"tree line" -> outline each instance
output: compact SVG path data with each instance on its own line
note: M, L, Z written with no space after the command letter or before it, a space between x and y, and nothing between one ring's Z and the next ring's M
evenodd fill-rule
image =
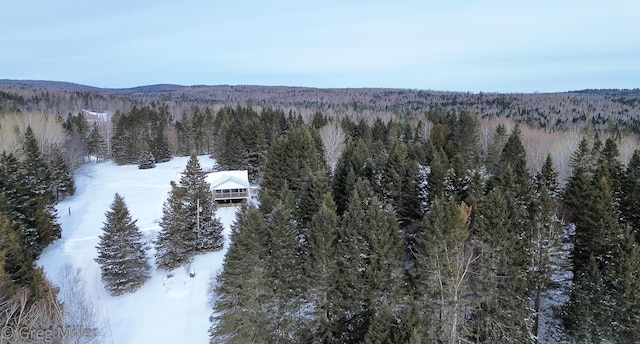
M266 146L259 204L241 208L232 226L231 243L214 288L215 296L210 333L212 343L278 342L283 343L370 343L483 342L502 343L525 342L632 342L639 337L640 255L637 216L640 154L637 150L626 168L619 162L615 139L584 139L572 159L570 180L561 185L549 155L539 173L529 172L520 129L497 128L485 155L479 147L478 118L465 111L453 112L434 110L424 116L433 126L426 133L414 122L355 121L345 117L340 124L347 141L334 169L326 165L324 145L318 127L294 122ZM318 115L318 126L327 125Z
M60 320L55 310L62 308L55 297L57 290L46 280L42 269L37 267L35 262L45 248L62 235L57 213L54 207L61 199L74 194L75 186L72 173L63 156L63 147L55 145L46 147L46 155L31 126L27 125L26 129L21 133L20 148L10 152L5 149L0 155L0 312L4 326L47 326Z

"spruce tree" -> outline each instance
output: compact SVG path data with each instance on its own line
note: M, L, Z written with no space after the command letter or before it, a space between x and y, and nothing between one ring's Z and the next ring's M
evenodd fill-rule
M27 172L25 164L21 164L14 155L3 153L0 157L0 190L4 195L5 202L2 206L10 217L22 230L20 237L32 258L37 258L44 248L54 240L60 237L61 229L58 223L55 208L46 201L46 195L49 191L42 191L42 182L35 182L35 174Z
M300 193L298 204L295 210L295 217L300 225L305 229L311 221L313 216L318 212L324 200L326 194L331 192L330 185L330 178L326 172L327 171L316 171L316 172L308 176L303 188Z
M34 260L24 246L22 236L22 229L11 223L8 217L4 214L0 212L0 258L2 258L2 265L5 272L10 276L10 280L17 286L23 287L27 287L32 284L34 271Z
M107 144L100 131L97 120L93 124L89 135L87 149L88 147L88 154L96 156L96 163L103 159L107 156Z
M152 153L148 150L143 150L143 151L138 159L138 168L141 169L150 169L155 167L155 159Z
M406 227L413 223L418 222L421 217L420 204L418 193L418 173L417 164L410 154L410 145L402 142L396 141L391 148L389 155L382 169L381 187L385 205L391 205L396 211L398 215L401 227Z
M336 295L339 299L335 301L336 308L335 327L342 336L340 341L357 342L363 340L376 309L381 306L382 299L392 302L398 297L398 283L399 265L401 254L401 240L397 220L394 214L385 212L366 180L358 180L338 231L336 247L337 257L337 276Z
M521 232L523 219L519 209L513 205L513 195L506 194L501 187L493 190L483 199L475 216L472 232L475 238L479 257L476 263L472 284L479 304L473 311L470 324L473 340L479 342L503 343L526 342L529 338L526 320L529 314L529 301L527 297L528 282L527 277L529 254L526 250L529 238L523 236Z
M440 150L435 153L430 165L430 169L427 181L428 199L430 204L434 203L436 199L445 197L445 182L448 166L448 160L444 151Z
M300 333L295 333L301 328L303 309L303 271L304 263L301 251L300 234L293 218L292 209L288 208L283 201L279 201L271 213L267 227L266 245L267 253L263 258L265 262L265 280L269 293L263 301L263 305L267 306L273 314L269 317L269 326L275 342L284 343L297 343Z
M186 215L191 220L187 229L194 232L194 249L198 252L205 252L218 250L222 248L223 242L223 238L222 233L223 227L220 221L215 215L217 208L211 192L210 184L205 181L206 176L203 171L196 156L193 152L180 179L179 186L185 189L184 199Z
M437 199L423 221L424 232L418 237L417 244L416 262L414 273L417 284L418 299L421 306L425 311L423 324L430 324L430 331L434 336L434 340L445 343L459 343L469 336L467 332L466 323L472 304L470 280L474 263L480 257L471 248L469 224L471 212L471 208L464 203L458 204L452 200Z
M263 306L270 294L265 282L267 266L263 258L267 255L266 244L267 230L265 221L257 208L251 206L240 208L236 214L236 218L231 227L230 245L224 259L223 270L217 277L215 288L216 299L213 308L213 313L210 319L212 323L210 330L210 343L236 343L240 344L249 343L265 343L274 342L271 337L272 331L268 326L273 310Z
M504 125L500 124L496 128L491 145L489 145L486 159L486 163L487 169L490 174L495 175L500 172L500 159L502 151L506 143L508 138L508 134L506 129Z
M588 143L586 139L582 139L576 152L572 155L570 165L572 172L562 193L562 200L568 209L568 221L573 221L578 218L581 218L583 213L586 208L591 180L591 175L592 167L590 163L590 155Z
M338 215L342 215L346 209L349 200L355 187L357 177L367 177L367 172L369 161L369 153L366 144L363 140L358 140L347 144L337 164L332 185L333 193L337 208Z
M144 239L142 234L131 216L122 196L116 193L109 211L105 213L106 219L104 223L103 232L99 237L100 241L97 247L98 256L95 260L100 264L102 279L107 290L113 295L118 295L129 292L133 292L142 286L149 277L150 268L144 247Z
M636 239L640 244L640 212L636 211L640 208L640 150L635 150L625 170L622 182L622 191L620 208L622 220L631 227L632 232L636 235Z
M156 256L156 264L160 269L170 270L180 266L191 262L195 242L194 235L195 233L188 229L193 220L188 217L184 201L185 195L185 189L178 187L172 180L171 185L171 190L168 198L163 205L163 214L160 223L161 229L155 242Z
M163 216L160 224L161 230L156 241L156 262L160 268L171 269L191 261L193 255L199 252L207 252L221 249L223 244L222 224L215 214L217 208L204 173L194 152L190 158L178 184L171 182L172 187L169 197L165 202L163 208Z
M622 236L619 240L620 244L616 246L613 255L614 255L616 279L612 289L612 320L611 318L613 336L614 340L619 343L632 342L640 337L640 310L638 306L640 303L640 247L630 226L625 226Z
M261 185L262 190L269 192L280 192L286 182L292 191L297 192L304 187L306 176L316 171L327 170L325 165L323 152L320 148L318 133L306 128L296 128L289 133L288 136L276 139L268 153L265 165L265 173L263 182Z
M531 333L536 340L540 340L540 331L545 325L543 312L548 311L545 307L544 299L554 285L551 280L554 270L554 265L558 265L561 240L561 224L557 217L554 203L550 193L547 188L547 183L541 183L536 195L532 199L528 208L529 223L532 230L529 274L531 299L533 300Z
M612 185L606 176L599 177L595 174L585 200L585 209L581 210L580 216L575 218L575 232L574 245L571 257L573 268L573 284L564 319L567 330L577 341L586 338L592 341L610 339L612 334L612 309L610 305L612 298L612 291L616 288L619 278L616 271L618 262L615 258L615 251L622 233Z
M38 142L33 131L29 125L25 133L23 147L24 155L24 159L21 165L27 182L29 185L32 193L44 199L48 204L52 204L54 202L55 198L50 191L51 178L50 170L48 164L43 160Z
M244 164L248 171L249 179L252 181L257 182L261 180L267 154L265 134L263 126L256 114L252 112L251 118L247 120L241 133L242 133Z
M313 301L312 322L308 341L315 343L336 343L336 334L332 330L332 322L336 316L336 311L334 310L335 296L333 292L335 285L334 280L336 276L336 256L335 249L338 226L338 219L335 209L335 204L330 193L326 193L323 198L322 203L317 213L313 215L309 225L308 233L309 251L307 258L305 276L307 280L308 294Z
M541 186L547 187L546 188L553 199L556 199L558 196L559 187L557 177L558 179L558 172L554 169L552 157L548 154L542 167L540 173L537 174L535 178L537 186L540 190Z
M66 196L74 195L75 191L75 183L69 167L64 158L61 150L57 147L54 147L53 155L50 162L49 161L52 182L51 187L52 192L55 198L56 203Z

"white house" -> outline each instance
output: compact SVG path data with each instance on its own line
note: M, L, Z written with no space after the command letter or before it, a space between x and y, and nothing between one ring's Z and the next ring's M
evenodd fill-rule
M242 203L246 203L250 201L252 196L251 187L248 178L248 170L233 170L231 171L226 171L212 172L206 176L206 181L210 184L214 200L220 205L236 205Z

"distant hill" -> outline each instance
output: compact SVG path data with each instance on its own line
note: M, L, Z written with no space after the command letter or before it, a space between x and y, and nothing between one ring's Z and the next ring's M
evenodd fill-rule
M0 112L19 111L41 111L65 114L70 112L75 113L84 109L100 112L128 111L132 106L153 103L167 105L174 116L180 116L183 111L194 105L211 107L215 109L225 105L251 105L258 108L277 107L307 115L320 111L329 116L411 116L436 108L459 111L465 109L483 118L505 117L537 127L552 128L571 128L589 125L599 129L608 130L628 128L640 133L640 89L624 90L581 90L562 93L489 93L450 92L427 90L368 88L319 88L278 86L226 85L209 86L203 85L187 86L164 84L121 89L100 88L64 82L16 80L0 80Z

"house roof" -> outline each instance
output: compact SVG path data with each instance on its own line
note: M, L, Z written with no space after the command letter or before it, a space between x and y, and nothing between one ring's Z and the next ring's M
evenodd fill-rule
M248 170L233 170L231 171L224 171L214 172L207 175L205 179L211 186L211 189L221 189L250 188L250 184L248 180Z

